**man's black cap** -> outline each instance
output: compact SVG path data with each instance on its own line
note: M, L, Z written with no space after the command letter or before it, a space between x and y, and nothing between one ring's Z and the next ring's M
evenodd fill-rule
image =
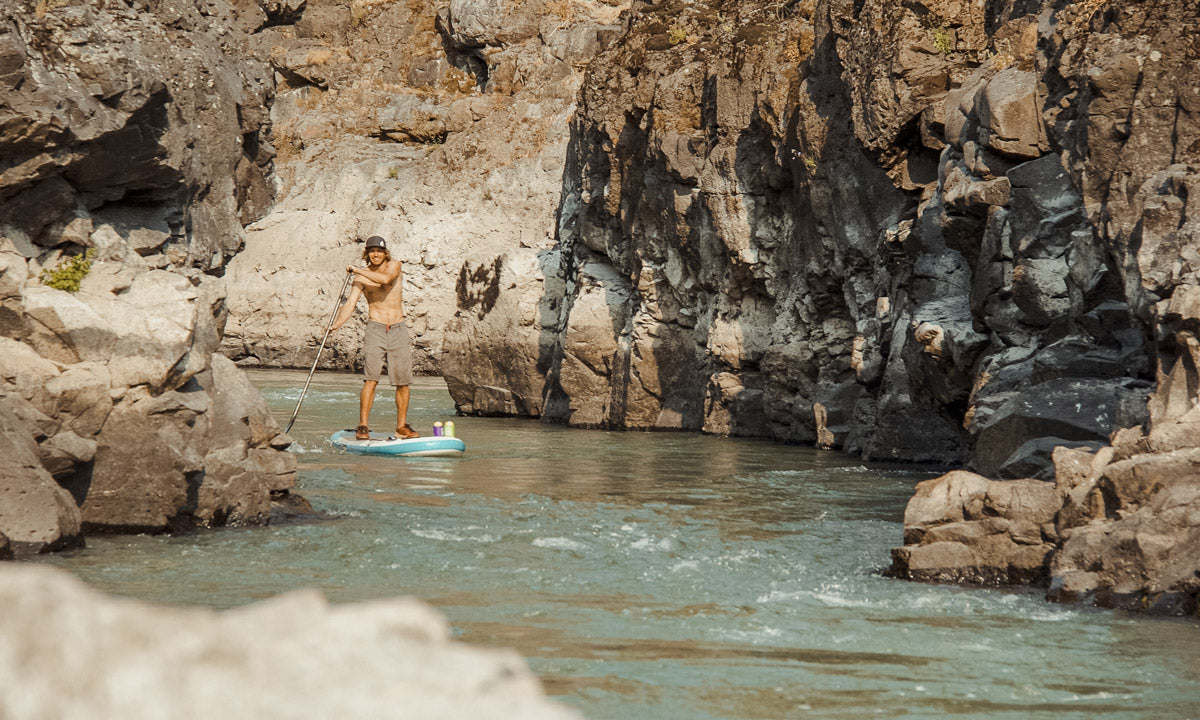
M386 249L386 245L384 239L379 236L370 236L365 243L365 248L370 249L370 248L377 247Z

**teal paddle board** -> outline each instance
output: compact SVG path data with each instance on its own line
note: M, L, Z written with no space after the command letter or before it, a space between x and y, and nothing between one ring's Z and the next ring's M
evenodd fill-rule
M330 439L331 443L352 453L416 457L445 456L461 456L465 451L465 443L457 437L443 436L424 436L407 440L381 433L371 433L370 439L357 441L353 430L341 430L333 434Z

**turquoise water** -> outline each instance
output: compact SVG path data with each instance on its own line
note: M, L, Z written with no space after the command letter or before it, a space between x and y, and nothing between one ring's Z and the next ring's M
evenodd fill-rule
M359 380L350 375L318 374L295 426L301 493L332 520L306 524L209 532L174 538L148 536L93 539L81 554L47 559L106 591L162 602L231 607L299 587L318 586L335 602L399 595L421 596L449 617L459 638L470 643L517 648L553 695L591 718L682 719L821 718L1200 718L1200 625L1047 604L1040 595L913 584L880 576L902 535L901 513L914 485L930 475L908 469L870 467L843 455L761 441L686 434L583 431L509 419L454 418L468 451L463 458L404 459L352 456L333 450L325 440L333 430L355 425ZM452 403L441 381L421 378L413 389L412 423L426 435L434 421L453 418ZM306 376L304 372L258 371L250 375L285 425ZM373 430L388 430L395 420L390 388L382 388L375 404Z

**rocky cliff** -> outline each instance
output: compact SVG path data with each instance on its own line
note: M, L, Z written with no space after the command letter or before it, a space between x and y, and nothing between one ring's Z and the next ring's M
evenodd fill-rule
M1197 403L1196 309L1198 231L1195 200L1200 144L1200 47L1190 29L1200 20L1195 4L1167 0L1130 6L1112 2L662 2L634 4L618 36L589 66L572 126L558 220L557 260L539 291L511 297L500 264L467 267L459 284L459 313L446 338L446 370L457 402L466 412L525 412L577 426L675 428L758 435L841 448L867 458L965 464L987 478L1029 479L1013 487L948 475L915 499L894 571L906 577L977 582L1052 582L1053 596L1190 614L1196 610L1197 475L1192 416ZM482 337L512 337L518 357L539 359L507 383L477 378L467 349Z
M512 385L543 390L531 407L551 419L584 426L679 428L754 434L844 448L868 458L969 463L988 477L1048 476L1052 447L1105 444L1113 429L1144 423L1157 365L1178 355L1163 323L1167 301L1188 279L1190 265L1177 263L1195 143L1194 88L1177 80L1195 73L1194 42L1167 19L1175 8L1156 4L1132 14L1097 3L1033 6L871 3L698 3L663 1L628 13L622 36L593 62L578 101L558 223L562 264L537 313L542 366ZM448 353L490 324L521 323L509 316L474 319L447 342ZM485 294L485 283L468 279L467 299ZM446 370L467 383L469 368L453 365ZM455 395L469 408L473 393Z
M86 532L145 531L268 521L272 505L294 485L295 461L263 400L231 361L215 354L226 318L224 267L242 245L241 225L256 218L272 201L270 148L265 132L274 83L266 60L256 60L252 34L273 18L255 3L236 8L225 3L27 0L0 7L0 428L0 553L45 551L78 545Z

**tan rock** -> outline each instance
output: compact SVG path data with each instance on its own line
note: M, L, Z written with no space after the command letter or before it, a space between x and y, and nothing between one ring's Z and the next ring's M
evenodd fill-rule
M978 514L989 489L989 481L984 477L965 471L953 471L945 475L918 483L916 492L906 507L904 519L905 526L931 525L962 521Z
M1039 157L1046 148L1045 132L1041 120L1041 103L1037 96L1037 74L1010 67L999 72L987 82L978 100L978 110L981 122L988 131L988 145L998 151L1009 155L1031 158Z
M40 462L36 443L29 428L12 408L12 404L23 402L17 398L0 396L0 534L6 537L10 549L20 554L45 552L83 546L80 511L69 493L57 484Z

